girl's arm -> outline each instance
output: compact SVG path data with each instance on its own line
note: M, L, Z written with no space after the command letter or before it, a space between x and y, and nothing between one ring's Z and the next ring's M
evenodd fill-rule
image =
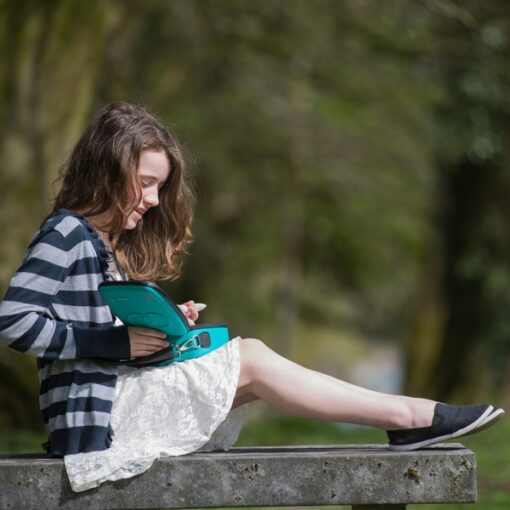
M110 325L91 327L87 324L90 320L90 309L95 303L86 302L87 295L98 290L89 288L91 284L91 278L85 274L70 275L70 268L83 254L83 243L90 243L89 239L75 234L64 236L58 231L50 229L38 236L32 243L20 267L12 279L3 302L0 305L0 342L18 351L47 359L71 359L96 357L108 359L121 359L130 357L129 335L126 326L117 327ZM76 321L57 320L54 315L65 315L54 312L61 310L67 311L76 317ZM95 312L102 312L96 307ZM109 317L105 310L104 316ZM77 290L77 286L84 290ZM82 304L80 298L85 299Z

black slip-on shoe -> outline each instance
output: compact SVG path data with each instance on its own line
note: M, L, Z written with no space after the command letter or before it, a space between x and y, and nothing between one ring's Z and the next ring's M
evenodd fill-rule
M394 450L405 451L413 450L427 446L446 440L462 436L477 431L482 428L486 428L500 418L505 412L501 409L496 409L491 405L484 404L480 405L454 406L436 403L432 425L427 427L387 431L390 449Z

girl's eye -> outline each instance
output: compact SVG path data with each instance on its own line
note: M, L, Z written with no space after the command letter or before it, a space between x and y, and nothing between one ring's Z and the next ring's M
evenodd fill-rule
M142 188L146 188L150 186L152 184L148 181L142 180L141 182Z

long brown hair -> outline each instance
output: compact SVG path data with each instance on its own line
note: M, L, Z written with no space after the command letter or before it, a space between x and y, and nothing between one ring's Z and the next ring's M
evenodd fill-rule
M180 272L183 256L191 239L191 225L193 212L194 196L182 152L172 134L156 118L141 107L122 102L116 102L107 106L94 117L75 146L60 175L61 187L54 201L53 212L63 208L88 216L95 216L109 211L110 220L104 228L111 234L112 246L123 268L130 278L144 280L176 278ZM137 171L141 153L145 150L165 150L169 161L171 173L160 191L159 205L148 210L133 230L125 230L123 226L127 216L139 203L141 190Z

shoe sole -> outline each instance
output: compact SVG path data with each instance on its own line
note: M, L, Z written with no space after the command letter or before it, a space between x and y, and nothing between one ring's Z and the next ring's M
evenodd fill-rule
M453 433L437 437L414 443L403 445L389 445L389 449L397 451L410 451L425 447L443 441L474 433L493 424L495 420L501 418L504 414L504 409L496 409L490 404L489 406L479 418L467 426L462 429L460 429Z
M491 426L502 418L505 414L504 409L500 408L496 408L484 421L479 427L463 435L466 435L464 436L472 434L477 433Z

